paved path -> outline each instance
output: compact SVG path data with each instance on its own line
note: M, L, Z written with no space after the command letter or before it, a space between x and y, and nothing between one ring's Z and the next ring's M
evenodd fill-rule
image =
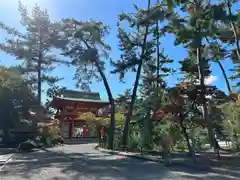
M10 160L11 160L11 159L14 154L0 154L0 171L1 171L6 163Z
M92 149L96 144L83 144L81 145L71 145L52 148L47 151L41 151L29 153L19 153L14 155L11 161L7 163L0 174L0 180L77 180L206 180L231 180L235 178L202 172L193 172L187 173L186 170L179 170L166 168L161 164L139 160L118 155L110 155Z
M4 162L8 160L13 154L3 154L5 155L0 155L0 162Z

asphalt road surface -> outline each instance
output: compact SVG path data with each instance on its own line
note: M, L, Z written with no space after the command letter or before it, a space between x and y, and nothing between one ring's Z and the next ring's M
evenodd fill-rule
M96 144L82 144L80 145L69 145L57 147L48 150L29 153L17 153L5 164L0 173L0 180L232 180L237 178L204 172L196 172L185 169L176 169L166 168L161 164L139 160L132 158L127 158L122 156L105 154L93 149Z

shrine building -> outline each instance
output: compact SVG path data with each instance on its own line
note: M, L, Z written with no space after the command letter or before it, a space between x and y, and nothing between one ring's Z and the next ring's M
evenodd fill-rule
M87 123L85 120L79 119L79 114L84 113L90 112L98 116L99 116L99 110L106 109L108 108L110 102L101 100L99 93L91 92L86 92L70 90L64 90L62 94L59 96L54 96L50 104L50 107L54 108L57 112L55 116L59 121L60 123L60 127L61 133L64 138L74 138L75 136L75 132L80 128L86 127L87 129ZM87 136L93 136L90 131L87 131Z

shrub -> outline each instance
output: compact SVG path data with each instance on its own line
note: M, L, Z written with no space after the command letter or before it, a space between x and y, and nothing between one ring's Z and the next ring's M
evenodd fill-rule
M25 151L29 151L37 147L35 143L33 141L29 140L25 141L19 144L18 148L16 149L20 152Z
M121 147L121 134L119 133L115 133L115 134L114 138L115 136L114 141L114 149L119 150Z
M222 124L223 132L236 148L240 148L240 96L239 96L236 102L227 103L223 105L222 106L222 110L224 117L223 123Z
M140 137L136 134L133 134L129 136L128 145L128 150L131 151L140 151L141 149L141 141Z
M42 143L46 146L51 146L55 145L59 142L60 136L60 130L57 124L55 124L51 123L53 124L48 123L50 124L43 124L41 128L40 129L40 134Z

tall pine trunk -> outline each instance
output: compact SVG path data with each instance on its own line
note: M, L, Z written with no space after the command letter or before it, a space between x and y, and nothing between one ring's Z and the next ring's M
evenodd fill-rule
M39 52L39 58L37 64L37 85L38 83L37 88L37 92L38 92L37 96L38 104L40 107L41 103L41 87L42 89L41 84L42 86L41 79L41 64L42 54L43 53Z
M157 33L156 46L157 60L157 96L159 95L159 91L160 77L160 59L159 54L160 56L159 43L160 45L159 40L160 37L159 32L159 23L157 19L156 24Z
M103 81L106 91L108 95L109 102L111 106L110 115L110 124L108 138L108 147L109 149L113 149L114 142L115 124L115 103L110 87L104 72L103 71L100 65L100 64L99 60L94 59L93 62L94 62L96 67ZM88 49L91 49L91 47L87 42L82 39L82 40Z
M37 95L38 105L41 106L41 97L42 83L42 79L41 75L42 77L41 65L43 56L42 47L41 32L40 25L38 28L39 40L38 49L39 47L38 52L39 50L37 65L37 90L38 94Z
M233 32L236 46L236 52L239 62L240 60L240 48L239 37L235 23L231 20L230 19L230 24ZM229 14L229 16L230 16L234 15L232 13L231 7L232 7L230 0L227 0L227 6Z
M128 133L129 125L132 115L135 102L137 94L137 91L140 79L142 67L143 61L143 56L145 52L146 46L147 37L149 29L149 24L147 24L145 30L145 32L143 42L141 49L141 53L139 63L136 74L135 83L134 81L134 86L131 98L131 100L127 114L125 118L124 127L122 137L122 144L123 148L126 148L128 137ZM148 0L148 13L149 15L150 6L151 2L152 1Z
M206 97L205 98L206 93L205 82L204 84L205 79L204 70L204 66L203 61L201 55L201 44L202 40L200 37L199 44L199 45L197 49L197 61L198 71L200 83L201 92L200 94L202 106L202 110L203 118L205 122L208 122L209 118L208 117L208 111ZM214 148L218 155L219 158L219 145L215 137L214 136L213 129L210 123L207 123L208 135L211 147L215 147Z
M125 148L127 144L127 140L128 134L129 125L132 115L135 102L136 98L137 90L139 83L141 73L142 65L142 59L137 69L137 72L135 81L133 90L131 98L131 102L130 102L128 111L126 116L125 119L122 139L122 144L123 148Z
M216 61L220 68L224 77L228 90L229 94L233 93L232 92L230 84L228 78L226 74L226 72L221 62L219 61L221 60L218 60Z
M200 88L201 90L200 95L202 107L202 113L204 121L207 122L208 120L208 112L206 98L205 96L206 92L205 83L204 66L201 56L201 41L200 39L199 46L197 49L197 61L198 73L200 84ZM207 124L209 140L211 145L213 145L213 133L212 129L209 124Z
M204 68L203 59L202 61L201 54L201 42L200 40L200 45L197 49L197 54L198 70L200 82L201 94L200 94L202 106L202 112L204 121L207 122L209 121L208 111L208 107L205 95L206 95L206 90L204 80L205 82ZM215 137L214 136L213 129L211 125L211 123L207 123L208 135L208 136L210 143L211 147L213 147L218 156L218 158L220 158L219 149L219 145Z
M219 66L221 70L224 77L225 82L227 86L229 94L233 93L232 92L230 84L225 70L220 60L216 60L216 62ZM207 42L208 42L209 45L210 43L207 37L205 37Z
M185 117L183 117L185 116L181 114L179 115L180 121L180 126L182 130L183 134L185 138L189 153L191 156L194 156L194 151L190 143L189 137L187 131L186 127L185 127L183 122Z
M110 124L108 138L108 147L109 149L113 149L114 143L115 124L115 104L114 99L111 92L110 87L107 80L105 75L100 66L98 62L96 62L96 65L101 77L103 80L104 85L107 93L108 94L108 98L111 106L110 111L111 115L110 113Z

